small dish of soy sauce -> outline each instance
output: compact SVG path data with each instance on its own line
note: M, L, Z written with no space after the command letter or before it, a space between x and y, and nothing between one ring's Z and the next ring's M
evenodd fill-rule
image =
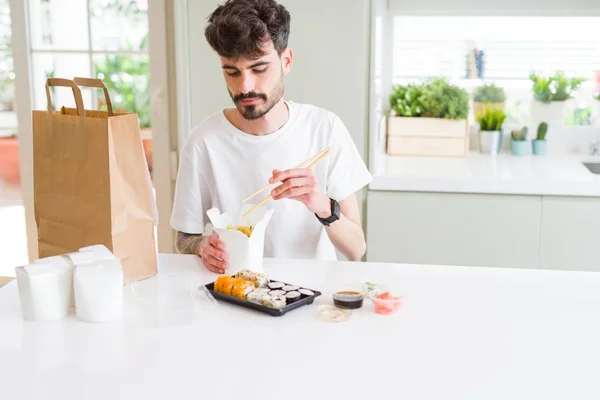
M334 293L333 296L334 306L345 309L358 309L363 306L364 296L361 292L352 290L342 290Z

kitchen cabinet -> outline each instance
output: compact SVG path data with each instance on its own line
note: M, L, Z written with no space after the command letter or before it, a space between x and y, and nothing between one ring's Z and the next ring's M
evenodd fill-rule
M369 191L368 198L366 234L367 238L367 261L471 266L593 271L600 271L600 197L500 195L496 194L442 193L386 191Z
M540 267L546 269L577 270L589 270L600 271L600 198L594 197L575 197L543 196L541 236Z
M463 265L499 267L537 268L542 203L539 196L492 195L437 193L369 191L367 206L367 261L428 264Z

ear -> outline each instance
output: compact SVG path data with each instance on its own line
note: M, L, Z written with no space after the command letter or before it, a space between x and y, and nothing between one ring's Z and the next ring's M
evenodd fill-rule
M282 52L281 59L282 67L284 75L288 74L292 67L293 54L292 49L288 47Z

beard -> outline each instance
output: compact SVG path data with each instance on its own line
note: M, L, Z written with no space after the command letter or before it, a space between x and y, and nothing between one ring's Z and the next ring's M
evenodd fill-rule
M264 93L250 92L246 94L239 94L235 96L228 90L229 94L241 115L248 120L255 120L261 118L266 114L280 101L283 96L284 91L283 78L283 73L275 88L268 95ZM250 104L246 105L242 103L242 100L249 99L253 99L255 98L259 98L263 100L263 104Z

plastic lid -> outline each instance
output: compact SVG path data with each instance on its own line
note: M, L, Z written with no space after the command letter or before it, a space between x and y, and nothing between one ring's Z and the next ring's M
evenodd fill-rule
M320 319L329 322L342 322L348 320L352 315L351 311L345 309L341 309L333 306L326 305L322 305L317 308L317 314Z
M333 293L333 298L337 300L346 301L358 301L362 299L364 299L364 294L361 293L356 291L349 290L347 291L340 291Z

